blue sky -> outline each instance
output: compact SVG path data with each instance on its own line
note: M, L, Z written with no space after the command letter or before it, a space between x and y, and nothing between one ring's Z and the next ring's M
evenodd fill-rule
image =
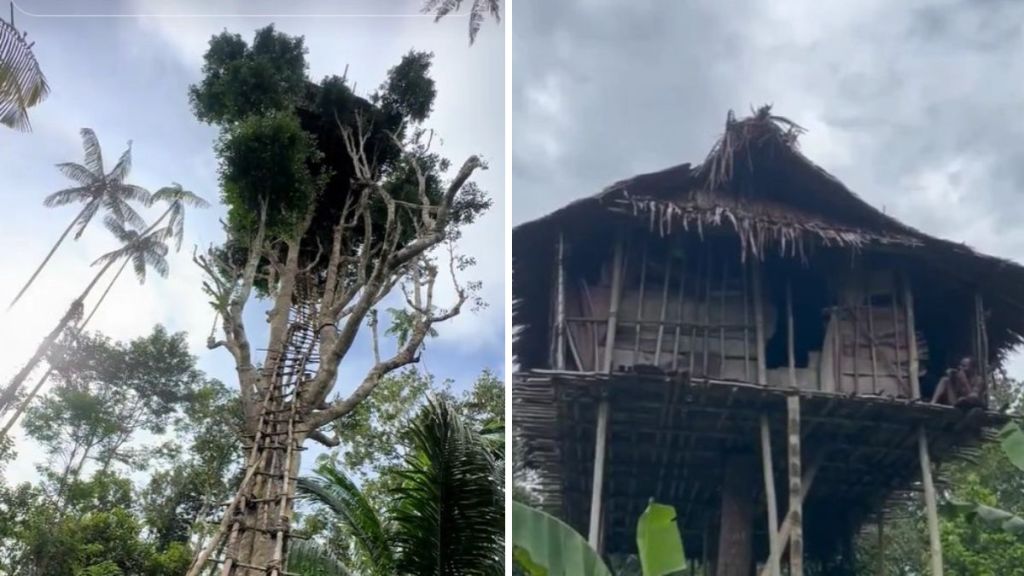
M110 166L132 140L134 160L131 181L152 190L175 181L215 203L212 209L188 212L183 249L171 258L170 278L151 277L143 287L125 275L90 326L119 339L144 335L157 323L189 334L189 343L205 372L235 386L228 352L204 348L214 315L201 288L201 273L191 261L192 246L222 242L216 157L212 154L216 130L195 120L188 106L187 87L199 79L202 57L211 36L225 29L251 39L254 30L273 22L280 31L306 37L310 78L347 72L359 92L368 93L381 83L387 71L410 49L434 51L433 75L439 88L434 113L426 125L439 131L443 151L457 167L469 154L480 153L490 166L474 178L494 199L494 209L467 231L459 247L479 261L466 279L482 280L488 308L439 327L440 337L429 342L422 366L440 379L450 378L465 387L484 367L503 375L504 301L503 30L488 20L473 46L468 46L466 18L457 17L438 23L417 13L421 2L301 2L287 8L280 2L174 2L90 0L18 0L14 21L36 44L34 50L53 89L50 98L31 112L33 133L0 132L0 239L9 249L0 279L0 301L9 301L76 212L73 207L46 209L42 197L69 185L53 164L81 160L80 127L94 128ZM80 241L64 245L17 308L0 316L0 376L5 382L21 365L96 271L89 263L116 244L97 219ZM371 360L368 342L363 337L344 361L336 391L344 394L355 386ZM19 458L6 472L9 481L30 479L38 456L29 441L18 440ZM264 336L261 302L251 302L248 311L251 338L258 343Z

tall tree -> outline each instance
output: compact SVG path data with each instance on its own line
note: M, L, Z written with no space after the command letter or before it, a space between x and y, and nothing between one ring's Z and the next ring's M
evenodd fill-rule
M12 19L11 23L0 19L0 124L16 130L26 131L31 129L28 113L28 109L42 102L49 93L49 87L32 50L33 44L27 41L27 34L16 29Z
M56 165L63 174L75 182L75 186L55 192L44 199L44 205L48 207L62 206L74 203L83 204L82 208L72 220L26 283L11 302L8 308L13 307L29 288L71 231L77 227L74 239L78 239L96 214L102 209L108 211L108 216L120 224L141 228L145 225L143 219L132 206L131 202L149 202L151 194L143 188L126 182L131 169L131 142L111 171L106 172L100 145L94 132L88 128L82 128L81 133L85 155L84 164L69 162Z
M494 575L503 574L504 503L500 486L493 481L497 464L487 440L473 429L470 422L460 415L456 406L446 400L433 400L424 405L408 426L404 457L400 467L390 472L402 481L391 483L383 514L341 470L326 462L318 470L318 477L300 479L300 486L303 496L330 510L352 535L351 567L342 567L330 550L313 545L300 545L291 560L292 569L332 574L452 576L466 574Z
M207 274L207 289L222 320L223 338L210 340L211 348L226 348L235 362L247 440L263 433L269 404L292 415L282 424L298 447L310 439L336 446L320 429L350 413L375 390L386 375L418 361L424 340L442 323L477 303L476 284L459 282L471 261L453 252L458 230L490 204L468 180L484 163L476 156L468 158L447 184L420 130L408 128L429 115L435 88L428 75L430 55L410 53L391 72L380 90L367 99L357 97L341 78L328 78L320 84L272 81L269 95L243 95L250 83L265 77L268 70L289 70L281 78L305 77L302 42L263 29L251 48L229 33L214 38L206 57L206 76L191 94L200 118L219 123L222 197L228 208L228 243L195 259ZM238 537L227 547L226 562L280 567L283 544L275 531L253 530L265 511L290 523L294 482L287 481L299 468L298 454L263 460L269 447L252 445L238 493L273 494L275 504L236 500L227 509L216 535L197 558L189 574L199 574L236 525ZM401 320L405 337L392 354L374 338L375 361L350 395L332 399L339 367L380 302L396 288L402 289L406 306L391 318ZM319 359L299 385L296 397L282 400L283 372L296 370L301 358L281 358L298 332L310 334ZM245 309L254 293L269 298L268 327L261 367L248 336ZM442 304L435 289L439 278L455 284L455 300Z

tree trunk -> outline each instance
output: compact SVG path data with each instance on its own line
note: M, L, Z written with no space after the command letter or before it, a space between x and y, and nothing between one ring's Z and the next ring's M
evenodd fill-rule
M34 272L27 282L8 306L8 311L12 308L28 289L49 261L75 225L79 220L87 208L88 203L85 208L77 214L75 218L71 221L44 259Z
M732 455L727 458L722 488L721 523L720 527L716 576L750 576L753 564L753 541L752 534L754 519L754 495L757 490L756 482L757 472L754 457L747 455Z
M72 321L81 316L84 300L88 294L102 276L116 260L109 260L97 274L77 299L73 301L68 310L55 327L44 339L28 362L12 379L0 398L0 411L6 411L24 382L32 371L50 350L53 344Z

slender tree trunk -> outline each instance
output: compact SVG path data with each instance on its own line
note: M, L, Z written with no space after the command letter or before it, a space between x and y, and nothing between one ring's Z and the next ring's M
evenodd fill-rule
M64 231L41 263L34 272L27 282L8 306L9 311L28 289L49 261L75 225L77 223L88 206L88 203L85 208L77 214Z
M14 376L0 398L0 410L5 410L9 407L18 391L31 372L51 349L52 345L74 319L80 316L84 300L102 276L116 260L111 260L105 264L78 298L74 300L55 328L46 336L26 365Z
M5 437L38 394L45 383L54 371L54 367L50 366L29 393L18 405L15 411L0 430L0 438ZM123 264L105 290L86 318L76 327L76 336L82 332L93 316L127 265L130 260L126 259Z

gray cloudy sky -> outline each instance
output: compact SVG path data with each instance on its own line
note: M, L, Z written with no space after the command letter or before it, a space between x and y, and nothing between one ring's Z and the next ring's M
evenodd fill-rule
M688 161L700 162L721 130L730 107L741 115L764 103L808 129L801 142L804 152L868 201L927 233L961 241L982 251L1024 262L1024 228L1019 222L1024 197L1024 3L999 0L936 0L832 2L809 0L656 1L567 0L556 2L516 1L510 40L512 67L512 219L515 224L538 217L578 197L592 194L618 179ZM1024 378L1024 364L1018 355L1010 364L1012 375Z
M474 178L493 197L496 206L465 234L461 247L480 261L468 279L482 280L489 308L478 314L466 314L439 328L440 337L429 342L422 365L440 379L452 378L463 388L484 368L503 373L504 74L504 30L488 20L473 47L468 46L466 18L454 17L437 24L419 13L420 0L301 2L222 0L17 0L14 22L37 43L34 50L53 89L49 99L31 111L33 133L0 132L0 241L6 248L0 276L0 300L4 308L74 215L73 208L45 209L42 197L70 185L53 166L62 161L81 161L80 127L94 128L110 166L133 140L133 182L154 190L175 180L216 204L212 209L188 213L183 251L172 258L169 279L151 277L143 288L126 275L89 326L120 339L142 336L159 322L176 331L184 329L202 368L234 386L228 353L204 348L213 314L201 289L201 274L190 260L192 244L206 246L224 239L218 221L226 211L218 204L217 162L212 149L217 130L196 121L188 106L187 87L200 79L203 54L211 36L226 29L250 40L255 30L272 22L284 33L306 36L310 78L347 72L359 93L370 93L409 49L433 51L438 95L428 126L437 130L443 145L438 149L452 159L456 169L469 154L480 153L491 167ZM96 271L88 264L116 244L97 219L80 241L64 246L18 306L0 317L0 381L7 382ZM366 340L359 342L342 365L337 392L351 391L372 357ZM9 480L27 480L40 457L29 443L19 440L19 458L6 473ZM256 343L265 335L259 302L249 307L251 337Z

